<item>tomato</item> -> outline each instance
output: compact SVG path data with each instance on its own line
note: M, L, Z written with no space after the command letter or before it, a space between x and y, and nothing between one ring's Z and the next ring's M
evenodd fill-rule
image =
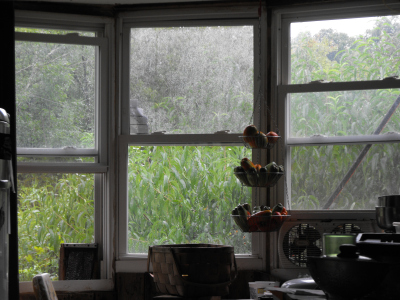
M266 134L268 139L268 143L276 143L278 141L279 137L280 136L276 133L272 131L271 131Z
M286 208L284 206L281 212L281 215L287 215L288 213Z

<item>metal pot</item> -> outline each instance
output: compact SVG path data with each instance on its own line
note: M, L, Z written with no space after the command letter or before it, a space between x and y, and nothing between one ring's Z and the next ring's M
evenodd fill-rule
M378 197L378 205L376 206L394 207L400 207L400 195L385 195L387 196L382 196Z
M393 222L400 222L400 207L393 207L377 206L376 208L375 206L376 214L376 220L377 224L380 228L388 231L395 232L395 229L393 225Z

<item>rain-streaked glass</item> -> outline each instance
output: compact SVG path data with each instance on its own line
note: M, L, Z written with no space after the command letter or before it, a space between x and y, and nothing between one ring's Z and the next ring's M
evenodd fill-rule
M378 80L388 77L400 75L400 60L399 56L400 40L400 19L398 15L391 16L333 20L291 23L291 42L290 83L294 84L305 83L318 80L338 82L351 81Z
M171 134L189 134L212 133L222 130L230 130L236 133L242 132L244 127L252 123L254 80L254 57L253 26L218 26L214 27L180 27L158 28L136 28L131 30L130 57L130 134L164 131Z
M95 148L95 142L95 46L74 45L16 41L15 50L16 76L17 142L17 147L36 148L62 148L66 147L87 148Z
M251 234L242 232L231 217L231 211L240 203L251 203L251 188L243 188L233 172L234 167L239 166L241 159L246 156L251 157L251 150L244 147L190 146L166 146L162 147L150 146L145 147L132 146L128 148L128 191L127 203L128 225L128 253L147 253L149 246L157 244L212 243L235 246L235 254L244 253L251 254Z
M289 95L290 114L290 137L311 137L316 135L331 136L343 136L368 135L375 134L380 126L384 126L380 134L400 133L400 110L398 107L399 103L400 89L386 89L384 90L368 90L325 92L303 93L295 93ZM387 122L383 122L386 116L390 117Z
M94 174L57 174L37 173L23 174L19 173L17 178L18 184L18 213L19 281L31 281L36 274L49 273L53 280L57 280L59 273L60 243L94 243Z
M341 209L350 210L362 210L367 209L374 210L377 205L378 197L383 195L400 194L400 188L398 180L400 176L400 144L353 145L307 146L291 147L291 209L296 210L311 210L326 209L337 210Z

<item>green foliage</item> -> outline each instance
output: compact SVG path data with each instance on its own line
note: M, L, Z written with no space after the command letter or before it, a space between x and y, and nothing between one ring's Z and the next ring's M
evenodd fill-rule
M18 222L20 281L31 281L34 275L45 272L50 273L53 279L57 279L59 262L58 257L61 243L92 243L94 238L94 179L93 175L77 174L52 175L36 174L19 174L18 179L19 200L18 205Z
M377 80L385 77L399 75L400 58L399 54L400 38L400 25L398 17L386 18L377 19L375 28L357 39L353 40L347 36L330 30L323 30L313 38L308 34L303 34L293 42L291 83L306 83L313 80L344 81ZM290 94L290 132L293 137L310 137L315 135L334 136L352 136L373 134L399 95L400 89L372 90ZM292 209L322 209L327 200L356 160L364 146L345 146L313 147L291 147L291 193ZM392 179L400 177L400 171L397 165L397 144L372 145L367 155L344 187L331 209L373 209L378 196L386 194L396 194L400 191ZM380 134L389 134L393 132L400 132L400 111L397 109ZM332 52L336 53L332 60Z
M250 235L241 233L230 217L230 213L237 204L248 202L251 197L251 189L243 188L233 174L233 167L239 165L241 158L251 153L243 153L243 147L198 147L194 146L158 147L130 147L129 151L128 190L128 201L129 251L136 253L147 253L148 246L157 244L174 243L213 243L234 245L236 253L251 253Z

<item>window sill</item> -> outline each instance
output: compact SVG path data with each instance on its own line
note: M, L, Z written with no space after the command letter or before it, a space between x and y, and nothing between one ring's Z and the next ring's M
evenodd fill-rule
M54 281L52 282L56 292L84 292L105 291L114 291L114 281L110 279L104 279L102 280L72 280ZM28 281L19 283L20 294L33 293L33 287L32 282Z
M116 261L116 273L142 273L147 272L147 257L135 257L125 256L122 260ZM263 259L255 255L242 255L238 254L240 255L236 255L236 261L238 270L254 270L263 271Z

